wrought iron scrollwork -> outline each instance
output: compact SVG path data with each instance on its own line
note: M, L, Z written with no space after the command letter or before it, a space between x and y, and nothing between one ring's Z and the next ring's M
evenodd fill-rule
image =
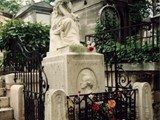
M47 93L46 92L49 88L47 76L44 70L44 69L43 65L41 68L42 74L42 85L43 93Z
M130 82L131 84L131 80L129 80L129 77L126 71L124 70L122 65L117 65L118 77L118 83L119 87L124 88L128 88L129 87L130 88L131 87Z

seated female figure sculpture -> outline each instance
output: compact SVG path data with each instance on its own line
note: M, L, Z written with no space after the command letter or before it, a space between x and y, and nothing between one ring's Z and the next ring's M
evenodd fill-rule
M66 46L75 45L81 45L80 42L79 32L80 28L79 21L79 17L77 15L73 14L71 8L72 8L72 4L71 4L70 0L56 0L50 5L53 5L53 9L51 21L50 38L50 46L49 50L50 52L58 50L58 48L61 48Z

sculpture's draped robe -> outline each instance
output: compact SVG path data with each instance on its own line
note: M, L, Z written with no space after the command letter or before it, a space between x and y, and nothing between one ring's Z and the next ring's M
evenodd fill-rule
M50 33L50 51L55 51L59 48L61 48L70 45L76 45L74 44L80 45L80 41L79 32L80 29L79 24L77 20L76 15L75 15L72 13L69 15L62 13L63 12L69 13L67 12L70 11L66 9L68 9L64 4L63 6L63 2L60 2L56 4L56 10L52 12L51 26ZM62 8L58 7L61 5ZM60 10L63 9L63 11Z

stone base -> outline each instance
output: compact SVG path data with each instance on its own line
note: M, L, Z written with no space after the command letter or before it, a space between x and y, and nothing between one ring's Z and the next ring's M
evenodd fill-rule
M14 85L11 87L10 100L10 105L14 110L14 112L13 112L15 120L25 120L24 111L25 110L24 107L24 98L23 89L24 89L23 85Z
M13 120L14 119L13 116L13 108L1 108L0 111L0 120Z
M42 63L44 67L44 70L46 73L49 85L49 89L63 89L68 95L77 94L78 91L81 91L81 93L101 92L102 92L106 91L105 90L104 69L104 58L102 54L85 52L85 53L65 52L64 53L55 55L51 55L50 52L47 57L44 58Z

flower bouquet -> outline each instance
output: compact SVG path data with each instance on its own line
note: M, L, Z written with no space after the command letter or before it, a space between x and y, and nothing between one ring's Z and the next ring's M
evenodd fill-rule
M111 100L106 101L108 102L99 101L101 102L95 102L95 104L93 104L92 108L95 113L98 113L96 115L100 113L107 118L109 119L107 120L116 120L114 116L115 108L116 104L115 100L111 99ZM98 120L98 118L100 117L96 116Z

